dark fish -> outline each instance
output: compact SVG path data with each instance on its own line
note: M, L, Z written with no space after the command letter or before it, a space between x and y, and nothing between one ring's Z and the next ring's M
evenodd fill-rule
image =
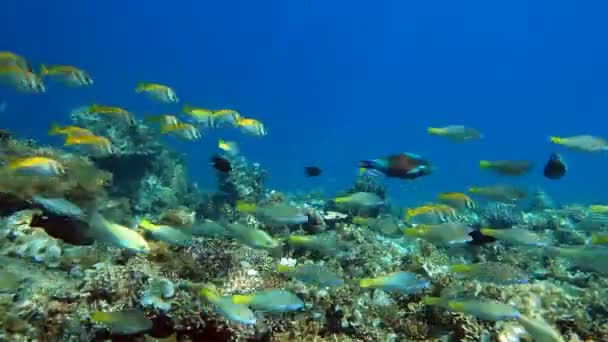
M544 171L544 176L549 179L557 180L563 177L567 171L567 166L560 155L556 153L552 153L550 157L545 166Z
M319 167L312 166L308 166L306 167L305 168L305 172L307 177L315 177L321 175L322 171Z
M400 153L402 154L392 155L377 159L360 161L359 166L366 169L374 169L382 172L386 176L391 178L412 179L431 174L432 172L432 168L429 162L418 155L410 153Z
M231 163L228 160L217 155L215 155L211 160L210 164L211 164L213 168L220 172L227 173L231 171L232 169Z

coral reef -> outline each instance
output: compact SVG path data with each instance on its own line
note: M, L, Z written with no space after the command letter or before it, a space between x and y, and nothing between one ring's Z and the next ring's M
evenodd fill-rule
M482 209L481 216L481 221L484 226L496 229L505 229L510 228L518 224L522 220L521 213L518 208L513 205L500 203L492 203Z

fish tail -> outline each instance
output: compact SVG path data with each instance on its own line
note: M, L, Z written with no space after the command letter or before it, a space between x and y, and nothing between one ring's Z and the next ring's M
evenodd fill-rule
M148 220L144 218L145 219L141 219L138 225L139 226L147 230L151 230L157 227Z
M251 303L253 297L248 295L233 295L231 298L233 303L236 304L243 304L247 305L247 304Z
M143 82L138 82L136 86L135 91L138 93L140 93L146 90L147 84Z
M40 71L39 73L40 77L44 76L49 74L49 71L47 67L43 64L41 64L40 67Z
M374 278L363 278L359 280L359 286L363 288L366 288L374 286L378 284L378 279Z
M189 105L188 104L184 104L181 110L182 113L190 113L192 111L192 107Z
M256 205L252 203L250 203L243 201L237 201L236 206L236 210L241 212L250 213L254 212L256 209Z
M348 196L344 196L342 197L338 197L334 198L334 202L337 203L344 203L348 202L349 198Z
M423 296L421 300L422 302L423 303L427 305L436 305L441 302L441 298L439 297Z
M591 237L591 243L594 244L604 244L608 241L608 237L606 236L595 233L593 233Z
M549 139L550 142L556 144L561 144L563 143L563 139L559 137L555 136L550 136Z
M56 123L52 123L49 129L48 134L49 135L55 135L60 134L60 128Z
M278 264L276 268L277 272L284 273L291 271L294 267L286 265L280 264Z
M427 133L431 135L440 135L444 133L444 130L441 128L432 127L428 127L427 129Z
M471 271L472 269L473 268L469 265L463 264L454 264L456 265L452 265L450 268L452 272L461 273L467 273Z
M218 298L219 296L215 290L210 287L206 286L206 287L201 288L199 292L199 295L207 299L208 300L213 301L213 300Z
M108 322L111 318L111 314L106 312L97 311L93 313L90 318L92 321L99 322Z
M487 160L480 160L479 163L479 167L482 168L487 168L491 167L491 162Z
M494 236L495 230L490 228L482 228L478 231L482 232L480 233L487 236Z

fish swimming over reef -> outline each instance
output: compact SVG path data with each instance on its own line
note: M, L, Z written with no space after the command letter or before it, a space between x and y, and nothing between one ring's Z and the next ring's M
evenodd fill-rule
M374 169L379 171L389 178L412 179L431 174L433 170L429 162L418 155L406 152L401 154L391 155L377 159L360 161L359 166L366 169Z
M443 127L431 127L427 128L427 133L431 135L438 136L446 138L455 142L460 142L478 140L481 138L481 134L476 129L462 125L451 125Z

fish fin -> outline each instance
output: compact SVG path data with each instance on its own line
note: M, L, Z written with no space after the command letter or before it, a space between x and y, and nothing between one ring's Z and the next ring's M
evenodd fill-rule
M49 71L47 67L43 64L40 65L40 69L39 76L41 77L43 76L48 75Z
M452 272L461 273L467 273L471 271L472 269L473 268L469 265L465 264L456 264L449 267Z
M110 321L111 317L111 314L106 312L96 311L90 317L91 320L95 322L100 322L102 323Z
M441 298L439 297L423 296L421 300L425 305L436 305L440 303L441 302Z
M135 90L137 93L141 93L141 92L145 91L147 84L143 82L138 82L136 86Z
M559 137L555 136L550 136L549 139L549 141L555 144L559 144L563 143L563 139Z
M60 127L56 123L52 123L49 129L48 134L49 135L55 135L59 134Z
M428 127L427 129L427 133L431 135L440 135L444 133L444 130L441 128L432 127Z
M243 201L240 200L236 202L236 206L235 207L237 211L248 213L252 213L255 212L256 208L256 204L250 203Z
M250 303L251 303L253 296L247 295L234 295L231 297L232 303L237 304L242 304L246 305Z
M491 162L487 160L480 160L479 163L479 167L482 168L489 168L491 166Z

